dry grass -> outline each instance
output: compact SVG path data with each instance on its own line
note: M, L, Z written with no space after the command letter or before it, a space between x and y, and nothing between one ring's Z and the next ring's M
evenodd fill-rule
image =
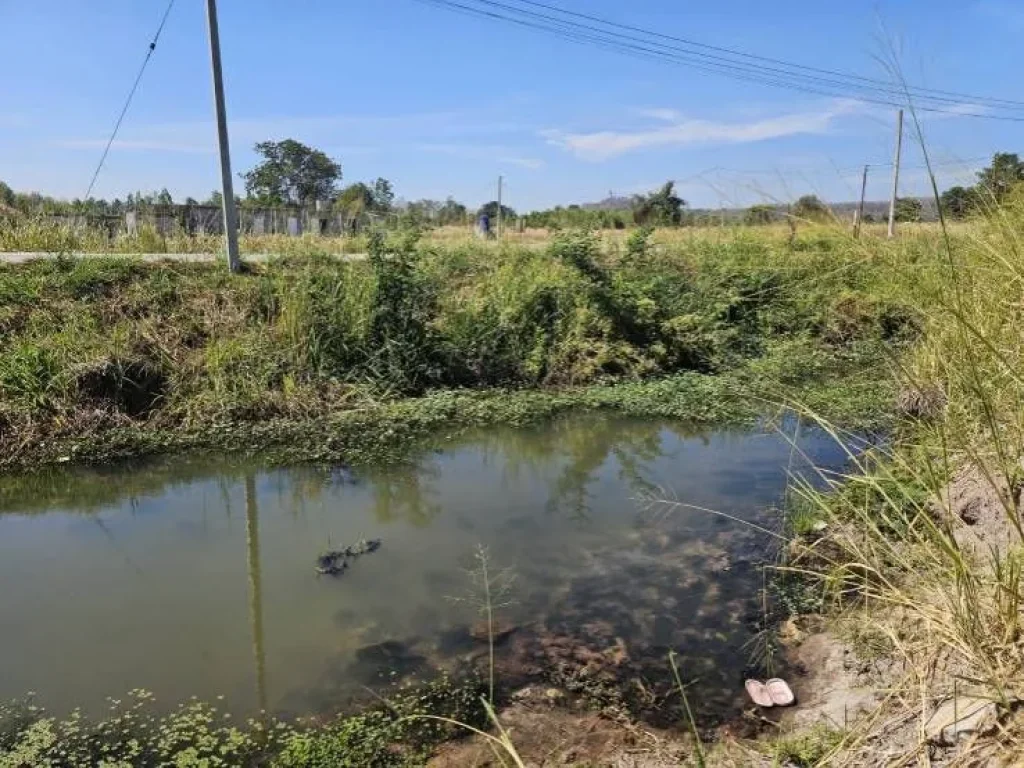
M905 399L933 403L926 413L911 413L888 449L852 455L849 474L827 478L832 490L824 494L803 485L800 496L828 526L826 535L798 540L788 569L820 581L834 611L853 612L863 629L887 640L898 672L885 682L885 706L845 735L816 765L863 765L882 760L891 765L929 765L939 756L943 765L1012 765L1024 751L1024 729L1016 712L1024 697L1024 567L1020 485L1024 472L1024 337L1019 328L1024 296L1024 205L1019 197L968 228L917 234L918 239L933 238L942 262L925 265L910 249L903 264L893 264L904 299L915 305L925 327L921 341L906 359L893 362L905 386ZM938 744L925 725L944 701L972 695L995 702L999 718L990 729L954 746ZM833 432L837 440L846 438L805 407L803 414ZM988 517L980 522L964 510L987 509ZM972 481L968 492L957 491L965 477Z

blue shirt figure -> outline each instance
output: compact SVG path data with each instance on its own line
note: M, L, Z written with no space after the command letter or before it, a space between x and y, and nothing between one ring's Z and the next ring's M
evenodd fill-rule
M490 236L490 217L485 213L480 215L478 223L479 230L481 235L486 238Z

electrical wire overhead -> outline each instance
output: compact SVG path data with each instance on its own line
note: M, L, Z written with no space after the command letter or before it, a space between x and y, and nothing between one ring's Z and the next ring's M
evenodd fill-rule
M169 0L156 32L148 47L147 52L114 126L91 180L84 198L87 201L90 197L118 133L140 84L143 76L155 50L176 0Z
M843 98L894 107L906 106L908 99L918 111L965 117L1024 122L1024 102L914 86L783 61L718 46L713 46L560 8L534 0L417 0L424 4L552 34L567 40L637 57L669 63L734 79L836 98ZM545 13L522 6L543 9Z

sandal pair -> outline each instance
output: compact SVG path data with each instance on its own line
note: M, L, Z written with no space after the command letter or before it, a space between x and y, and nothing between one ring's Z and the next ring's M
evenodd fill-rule
M763 683L757 680L749 679L745 681L745 687L749 696L757 706L766 708L776 706L791 706L795 701L795 697L789 685L783 680L779 678L772 678Z

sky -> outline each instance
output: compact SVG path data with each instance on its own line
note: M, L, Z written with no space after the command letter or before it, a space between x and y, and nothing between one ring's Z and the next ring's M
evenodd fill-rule
M519 211L643 192L672 179L693 207L737 206L789 200L810 192L834 203L857 198L863 164L880 165L869 173L868 199L887 198L895 129L895 109L751 83L559 39L537 31L456 13L412 0L220 0L219 9L233 168L240 174L258 162L252 146L259 141L293 138L323 150L342 164L345 183L387 177L404 200L453 197L474 206L494 198L498 175L505 176L506 201ZM550 0L559 6L631 25L762 55L877 78L889 77L881 60L893 45L907 79L914 85L1024 101L1023 3L1018 0L821 0L688 2L684 0ZM0 178L16 189L72 198L83 194L166 5L165 0L0 0L0 45L6 72L0 91ZM203 0L177 0L94 194L110 198L167 187L177 199L207 197L219 184L205 11ZM1024 151L1024 123L939 115L924 117L923 130L943 186L969 181L994 151ZM918 145L907 141L900 195L926 194L927 182Z

